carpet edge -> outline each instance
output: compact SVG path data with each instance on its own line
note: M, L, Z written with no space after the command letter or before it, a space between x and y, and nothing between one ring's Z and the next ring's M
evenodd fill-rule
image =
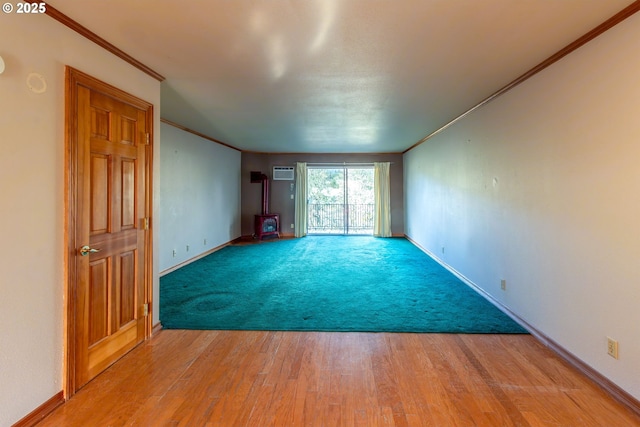
M416 242L409 236L405 234L405 238L416 247L468 286L490 303L501 311L529 333L531 333L531 326L507 307L464 275L438 257L433 253Z

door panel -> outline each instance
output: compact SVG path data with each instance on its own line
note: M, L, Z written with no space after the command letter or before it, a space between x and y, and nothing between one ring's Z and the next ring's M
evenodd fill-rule
M71 150L76 156L70 160L77 165L72 181L75 185L77 197L72 208L75 212L75 240L74 266L75 289L73 337L73 383L70 388L72 393L146 338L147 332L147 311L145 307L148 291L146 247L148 231L145 227L149 201L146 176L148 172L147 137L150 109L141 108L115 96L78 84L77 97L76 144ZM87 256L80 255L79 248L86 245L95 250Z
M108 311L108 295L109 287L108 272L110 269L108 266L108 260L104 258L90 263L89 270L89 274L90 278L88 290L89 309L88 328L88 344L91 346L107 336L109 332Z
M136 258L136 251L130 251L120 255L120 295L118 299L120 300L119 308L118 325L123 325L135 319L135 312L136 302L135 298L136 282L135 272Z
M308 230L309 234L344 234L345 226L345 207L344 203L345 191L344 168L308 168L307 172L308 216Z
M120 223L122 229L131 229L135 228L135 198L136 194L135 187L135 183L136 159L123 159L121 165L121 179L122 187L121 214Z
M92 153L91 158L91 177L89 182L91 198L91 207L90 212L91 216L90 227L90 231L92 235L108 233L109 216L109 203L108 199L110 183L108 173L110 169L109 165L110 161L109 156Z
M346 200L348 221L346 223L347 234L372 234L374 221L374 172L373 168L347 168L345 177L346 181Z

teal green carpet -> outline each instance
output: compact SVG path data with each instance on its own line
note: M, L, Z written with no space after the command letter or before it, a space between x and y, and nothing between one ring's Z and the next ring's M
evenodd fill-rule
M361 236L309 236L304 238L265 242L257 245L229 246L162 277L160 281L160 321L166 329L183 329L409 332L458 333L527 333L524 329L404 238L377 238Z

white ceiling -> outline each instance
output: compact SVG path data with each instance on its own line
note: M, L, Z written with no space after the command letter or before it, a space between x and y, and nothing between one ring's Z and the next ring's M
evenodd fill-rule
M263 152L306 152L323 153L402 152L630 4L631 0L110 0L97 1L53 0L47 3L167 78L162 84L161 117L243 150Z

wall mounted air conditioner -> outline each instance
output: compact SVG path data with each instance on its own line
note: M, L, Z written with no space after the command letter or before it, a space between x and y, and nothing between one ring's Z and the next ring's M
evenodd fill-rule
M273 166L273 180L294 180L295 172L295 168L292 166Z

